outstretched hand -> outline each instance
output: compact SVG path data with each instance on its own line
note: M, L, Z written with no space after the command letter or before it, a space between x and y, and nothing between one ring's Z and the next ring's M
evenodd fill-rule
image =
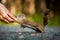
M6 9L4 5L0 3L0 20L2 20L7 23L14 22L12 21L18 20Z

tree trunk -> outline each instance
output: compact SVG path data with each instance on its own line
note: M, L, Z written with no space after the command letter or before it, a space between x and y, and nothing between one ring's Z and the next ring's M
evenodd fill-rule
M33 15L35 11L35 3L34 5L35 0L25 0L24 7L24 13L28 15L31 14L29 15Z
M15 1L17 13L19 11L22 11L22 4L21 6L22 0L17 0Z

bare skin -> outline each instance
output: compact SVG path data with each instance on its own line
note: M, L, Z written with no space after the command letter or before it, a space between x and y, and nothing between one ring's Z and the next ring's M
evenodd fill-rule
M13 21L18 20L6 9L4 5L0 3L0 20L5 21L3 22L9 23Z

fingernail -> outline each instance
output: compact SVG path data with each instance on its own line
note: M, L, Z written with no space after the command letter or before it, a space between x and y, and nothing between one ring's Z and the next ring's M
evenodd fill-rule
M10 21L13 21L13 19L9 18Z

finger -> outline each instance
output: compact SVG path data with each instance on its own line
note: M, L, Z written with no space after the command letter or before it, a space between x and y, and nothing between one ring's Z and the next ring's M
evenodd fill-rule
M4 18L0 15L0 19L7 23L9 23L9 21Z
M8 14L9 17L14 20L18 20L5 8L5 6L0 3L0 6L3 12L4 11L7 13L4 13L5 15Z
M0 11L1 13L0 14L5 18L10 21L13 21L13 19L12 19L7 15L6 11L2 8L0 8L1 10Z
M5 11L2 11L1 14L3 17L4 18L10 21L13 21L13 19L12 19L7 15Z
M0 3L1 10L2 8L6 13L6 14L10 15L8 16L15 20L18 20L6 9L8 8L4 8L6 7Z
M15 21L18 20L10 13L8 13L8 16Z

